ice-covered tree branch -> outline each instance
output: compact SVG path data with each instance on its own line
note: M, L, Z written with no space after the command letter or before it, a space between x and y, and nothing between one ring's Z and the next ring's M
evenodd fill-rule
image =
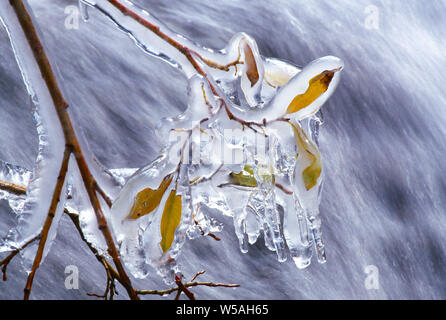
M42 88L43 94L49 96L51 100L47 112L56 114L65 142L65 155L62 164L61 174L57 177L47 219L42 230L42 235L38 253L34 261L32 270L25 289L25 299L29 298L33 278L40 261L47 235L50 229L53 212L58 203L62 186L65 180L66 168L64 168L68 163L70 155L73 154L80 172L92 206L95 212L99 227L107 243L108 251L114 262L125 288L132 299L138 299L122 264L111 232L106 221L97 193L101 189L93 177L85 159L67 110L68 106L57 83L56 77L49 62L32 20L25 6L21 0L12 0L8 3L2 3L3 22L8 27L11 41L15 47L15 52L23 62L21 66L29 78L42 78L47 88ZM35 86L42 86L37 83L41 80L36 79ZM18 30L11 28L12 23ZM37 65L33 70L31 65ZM27 51L20 51L24 47Z
M318 125L316 113L336 89L344 63L336 57L326 57L315 60L302 69L281 60L261 56L255 40L245 33L236 34L223 51L215 51L200 47L171 31L147 11L128 1L110 0L80 0L80 5L94 7L130 37L145 53L158 58L183 71L189 86L188 109L179 117L163 119L156 132L163 139L169 138L155 160L137 171L124 169L117 175L110 170L104 170L95 160L78 128L72 124L69 106L63 96L31 18L21 0L11 0L0 4L2 20L8 30L17 60L36 108L39 134L50 141L40 145L37 166L27 184L25 208L18 224L26 227L26 232L12 231L6 243L12 257L38 239L39 243L25 290L25 299L29 297L34 276L54 237L60 217L65 208L81 236L106 271L107 281L104 294L91 294L98 297L112 299L115 293L115 280L123 285L132 300L143 294L165 294L176 292L175 300L183 293L190 299L195 299L188 287L201 286L228 287L237 286L194 281L198 274L189 282L183 283L183 276L175 261L186 239L208 236L220 240L214 233L221 230L218 221L208 215L209 210L233 217L234 227L242 252L246 252L263 231L266 247L276 252L279 262L285 261L289 252L298 268L305 268L310 264L314 249L320 264L326 261L319 214L319 199L322 182L322 159L316 143L314 127ZM167 290L134 290L126 270L137 278L146 278L148 265L153 266L168 284L175 283L177 287ZM0 171L0 189L23 198L25 190L14 180L2 179ZM110 264L104 256L106 251L115 264ZM4 270L12 258L3 260ZM103 236L98 239L97 228Z

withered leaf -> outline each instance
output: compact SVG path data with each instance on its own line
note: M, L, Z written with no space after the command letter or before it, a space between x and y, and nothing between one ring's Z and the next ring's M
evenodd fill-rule
M171 191L165 205L161 221L161 225L160 227L162 239L160 245L164 253L169 250L172 244L174 239L174 235L175 231L179 224L181 220L182 203L181 196L176 194L176 190L171 190Z
M326 92L335 74L334 70L330 71L325 71L318 75L312 78L309 82L309 86L306 92L302 94L297 95L290 104L287 109L288 114L294 113L310 105L325 92Z
M137 194L135 198L131 209L127 218L132 220L137 219L150 213L158 207L165 192L172 180L172 175L167 175L162 181L158 189L154 190L150 188L146 188L141 191Z

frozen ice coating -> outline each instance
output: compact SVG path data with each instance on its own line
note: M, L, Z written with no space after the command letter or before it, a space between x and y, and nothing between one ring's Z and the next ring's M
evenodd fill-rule
M30 179L32 175L31 171L24 168L0 161L0 183L12 183L16 185L21 187L26 188ZM22 194L18 194L11 192L7 190L0 189L0 199L8 200L9 205L14 212L16 215L22 214L26 200L26 196Z
M128 179L139 169L137 168L119 168L117 169L109 169L108 171L111 176L122 186L123 186Z
M181 68L189 78L196 73L186 58L182 55L174 48L161 39L150 32L144 27L136 21L127 16L107 1L101 0L79 0L84 4L94 7L107 16L119 29L127 34L135 43L139 47L148 54L159 58L167 62L173 66ZM159 26L161 31L170 34L172 33L170 31L146 11L129 1L126 1L126 4L130 5L132 11L139 14L152 23L157 26ZM172 36L178 38L177 34Z
M32 20L42 31L41 39L54 69L57 64L63 78L58 78L86 161L97 182L114 203L110 212L103 200L99 199L126 272L136 289L168 289L161 278L171 281L174 273L183 274L188 281L197 271L207 270L200 280L241 284L239 289L191 288L197 299L446 299L445 192L446 188L444 82L446 14L443 1L376 1L380 27L369 29L368 0L310 1L196 1L134 0L140 7L124 0L116 0L186 48L203 72L199 72L180 51L154 36L153 32L109 4L114 1L86 0L77 12L77 1L25 0L37 16ZM11 11L4 10L11 1L0 0L1 16L13 38L14 52L3 27L0 31L0 160L0 180L19 185L19 192L0 191L0 232L1 260L10 253L13 237L7 235L20 218L33 224L23 229L30 235L43 224L45 199L28 215L32 201L23 194L24 187L37 186L28 193L42 198L49 197L52 171L61 164L52 159L61 134L49 135L55 122L45 115L48 99L37 94L45 89L35 85L37 72L31 72L33 62ZM85 293L104 293L105 271L81 239L69 216L64 214L59 222L56 239L36 275L31 299L94 299ZM69 167L66 210L79 216L80 228L88 242L113 263L77 169ZM8 268L8 282L0 281L0 299L22 299L25 273L36 254L37 242L16 256ZM79 290L65 290L64 266L79 266ZM379 269L379 290L367 290L365 267L372 265ZM179 158L185 140L190 144L182 167L176 187L178 162L168 166L168 159ZM263 80L255 82L256 72L244 62L246 57L264 67ZM26 89L36 104L41 147ZM256 43L249 54L242 45L240 31ZM194 99L186 98L187 87L196 87ZM317 60L326 55L341 57L346 69L334 58ZM164 190L163 179L174 171L171 182ZM42 163L34 166L38 151L50 170ZM128 298L119 283L117 299ZM155 125L166 116L174 121L162 120L157 136ZM89 15L88 23L82 22L86 8ZM322 159L320 169L317 160L317 148ZM96 155L105 167L94 164ZM174 223L163 225L163 216ZM16 66L14 50L20 63L21 69ZM188 124L186 118L202 123Z
M27 196L22 211L19 216L17 227L11 230L3 247L12 249L20 247L39 234L48 213L60 166L61 166L65 142L62 131L49 90L41 80L41 74L16 15L7 1L1 1L0 6L1 20L9 35L13 50L29 95L34 105L34 116L36 123L39 140L39 148L35 166L32 171L32 175L27 186Z
M299 270L309 266L314 255L321 264L326 261L319 208L323 175L321 154L317 144L320 108L335 91L344 65L341 59L331 56L320 58L301 68L283 60L262 56L254 37L242 32L236 33L222 51L205 48L172 31L146 10L129 1L125 1L126 10L105 0L79 0L80 11L84 20L92 24L87 7L95 8L131 39L135 45L150 56L158 58L183 72L187 82L187 109L175 117L163 117L155 129L161 148L154 160L140 168L106 168L97 160L81 127L82 111L74 107L67 110L75 125L75 132L87 166L98 186L98 201L111 228L113 238L125 267L135 279L147 278L153 269L168 285L184 272L180 254L188 241L207 236L219 240L215 234L223 231L223 221L230 218L241 252L246 254L261 237L267 249L274 252L279 262L285 263L290 256ZM31 172L0 162L0 179L27 188L26 196L0 191L0 198L7 199L19 218L19 226L11 231L0 252L17 248L38 234L46 217L62 159L65 142L53 102L46 86L42 84L40 72L34 60L11 7L2 1L0 7L2 20L8 31L27 88L34 104L39 137L39 153L35 168ZM82 165L72 155L68 167L68 172L43 254L46 257L57 234L57 229L64 210L79 217L79 226L87 243L108 259L112 254L101 231L81 174ZM34 244L21 252L24 266L29 266L36 249Z
M238 37L241 37L239 44L239 52L242 54L240 59L243 63L242 67L241 84L241 89L243 90L244 96L249 106L256 107L259 103L261 98L260 93L262 86L264 75L264 69L263 62L256 43L251 37L245 34L242 34Z
M110 217L113 229L115 233L123 260L133 275L138 278L145 278L148 274L146 260L146 254L143 237L145 231L157 215L152 212L136 220L128 219L128 215L138 193L145 188L157 189L164 178L173 171L177 165L170 162L166 153L160 155L157 159L147 166L137 171L125 184L118 197L114 202L111 211ZM161 211L163 201L157 207ZM165 201L167 191L162 199Z
M301 69L287 62L274 58L265 58L264 63L265 75L264 73L266 83L273 87L281 86L285 85L288 81L301 71Z
M65 206L68 211L73 214L77 214L79 217L79 223L84 236L88 243L89 243L102 254L107 255L107 247L103 236L98 225L95 213L88 199L88 195L85 189L77 163L70 161L70 170L68 174L68 193L69 197ZM132 169L122 169L117 171L120 173L127 173L133 171Z
M51 227L48 233L46 243L43 252L42 259L41 264L48 254L57 235L59 224L61 219L64 212L65 207L68 195L69 183L68 179L66 179L63 185L59 200L54 215ZM71 156L69 161L68 168L68 172L72 172L76 164L74 157L75 156Z
M159 138L164 139L170 136L172 129L181 132L186 130L190 130L198 125L201 120L210 118L217 107L208 83L200 75L195 75L190 78L189 83L188 93L189 98L188 107L185 112L174 118L166 118L162 119L157 126L157 134Z
M174 273L181 272L181 267L175 261L187 236L191 239L209 233L212 218L207 214L215 211L233 217L235 233L238 237L241 251L246 252L262 232L267 247L276 253L280 263L287 260L287 245L298 268L306 268L311 260L313 245L321 263L325 261L319 223L317 219L320 188L322 179L320 154L315 143L308 138L298 121L315 114L336 88L343 63L340 59L331 56L318 59L301 69L282 60L262 57L254 39L245 33L236 33L224 50L216 52L192 43L184 37L176 35L145 10L128 2L129 8L145 20L149 27L156 25L160 27L157 31L172 38L180 46L191 48L203 73L187 61L179 51L164 43L157 37L105 1L83 1L98 9L131 37L139 47L145 48L166 60L176 61L189 80L189 97L186 111L174 118L165 118L157 125L157 136L164 141L164 146L158 158L145 167L135 172L128 180L117 177L121 184L126 181L111 210L111 219L124 262L135 277L144 279L148 274L148 265L154 267L167 283L172 282ZM165 216L178 218L178 225L166 228ZM176 197L181 204L180 208L175 205ZM284 214L283 226L279 215ZM316 136L316 132L310 132L310 137ZM287 116L294 120L289 124Z

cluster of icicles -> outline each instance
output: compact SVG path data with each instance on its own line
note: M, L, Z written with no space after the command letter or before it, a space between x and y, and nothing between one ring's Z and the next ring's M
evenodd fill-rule
M219 215L232 216L241 251L245 252L262 235L267 248L276 252L278 260L283 263L290 255L298 268L306 268L310 263L314 252L319 262L325 262L324 245L321 238L321 225L318 208L323 175L321 157L317 145L318 126L321 122L317 113L336 88L344 62L335 57L322 57L301 68L280 60L261 56L254 39L243 33L236 34L225 49L218 51L202 48L170 31L146 11L126 1L131 10L160 28L166 34L191 49L193 56L207 76L199 75L197 71L181 53L135 21L126 17L107 1L81 0L82 12L86 12L86 5L97 8L133 39L144 52L162 59L184 71L189 84L189 98L187 111L175 118L163 119L156 130L161 140L171 137L154 161L140 169L102 170L94 160L90 162L94 175L111 197L115 199L110 209L103 205L125 264L134 277L145 278L151 265L168 282L172 282L174 273L181 272L176 260L185 241L221 231L222 225L218 221ZM34 101L39 126L48 126L47 130L39 130L40 137L39 160L35 168L31 171L1 163L0 179L28 187L28 196L19 196L2 191L0 197L8 200L19 219L18 226L11 231L0 248L0 252L9 251L22 245L40 231L47 212L36 204L51 196L51 186L45 185L42 167L51 163L51 158L56 152L50 148L50 121L45 119L45 102L37 97ZM70 165L64 196L59 206L79 215L82 229L88 241L103 254L107 255L106 244L98 228L94 213L87 199L78 170L75 165ZM26 57L15 47L16 56L32 96L39 95L32 85L37 76L26 70ZM25 267L29 268L35 246L31 246L22 252ZM46 249L46 254L56 233L58 220L57 216ZM3 10L2 21L10 31L14 26L8 24L8 12ZM13 45L15 36L9 31Z

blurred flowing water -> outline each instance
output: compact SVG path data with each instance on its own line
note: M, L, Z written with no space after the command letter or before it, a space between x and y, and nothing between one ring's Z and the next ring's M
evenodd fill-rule
M321 205L322 230L326 245L328 262L322 266L315 262L305 270L297 270L291 259L284 263L278 263L274 254L264 247L262 238L244 254L240 253L231 220L222 217L225 226L219 243L207 237L187 242L180 260L186 275L190 276L203 269L208 270L203 280L242 284L238 289L195 288L196 296L201 299L371 299L446 299L446 160L446 89L446 3L440 0L420 1L350 0L234 1L181 1L135 0L172 29L205 46L218 49L223 48L234 33L243 31L255 37L262 55L280 58L302 65L324 55L335 55L346 61L343 77L336 93L323 108L324 121L319 141L324 160L326 176ZM155 157L162 143L155 138L154 127L160 118L177 114L186 108L186 81L180 72L160 61L146 55L99 13L91 10L89 23L80 22L79 29L68 30L64 27L66 6L76 5L76 1L30 0L54 64L58 65L67 97L77 114L77 123L84 129L94 153L109 168L143 166ZM105 286L105 272L82 241L68 219L64 218L52 250L37 273L32 295L33 299L88 299L87 292L101 293ZM29 101L11 50L6 33L2 28L0 35L0 159L31 168L37 151L37 138ZM17 258L8 268L8 282L0 282L0 299L21 299L26 277ZM5 201L0 201L0 236L4 236L16 220ZM77 265L80 277L79 290L67 290L64 285L66 265ZM364 282L367 276L363 269L373 264L379 269L379 290L367 290ZM146 289L165 288L153 271L147 280L134 282L137 287ZM379 13L378 29L369 29L370 9ZM126 297L123 288L118 297Z

